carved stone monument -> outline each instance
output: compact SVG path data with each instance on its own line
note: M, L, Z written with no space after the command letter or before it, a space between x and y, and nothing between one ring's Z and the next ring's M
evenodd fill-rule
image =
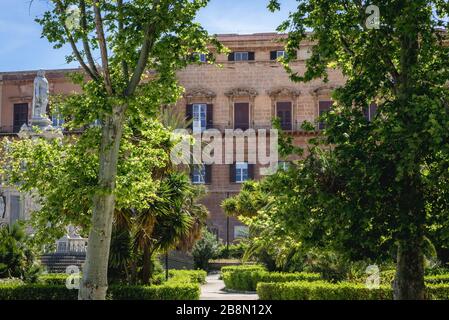
M29 125L25 123L22 127L18 137L23 138L36 137L41 136L49 139L62 137L62 132L52 126L52 121L48 118L47 111L49 100L49 83L45 76L45 71L39 70L34 81L33 99L32 110L32 117Z

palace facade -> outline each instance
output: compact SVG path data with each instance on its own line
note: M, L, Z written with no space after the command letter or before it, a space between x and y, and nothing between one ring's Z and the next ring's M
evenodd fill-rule
M179 82L186 88L183 98L179 100L175 108L180 112L185 112L187 118L191 118L193 132L214 128L222 132L227 129L270 129L273 118L279 118L283 129L294 137L295 144L303 146L313 134L303 132L300 127L305 120L316 124L316 131L320 131L320 124L316 122L317 117L331 107L331 91L344 83L344 78L338 70L329 70L329 82L325 83L319 80L308 83L293 83L277 59L285 54L281 40L286 36L272 33L246 35L219 35L218 38L232 53L218 55L217 60L221 67L207 63L207 56L200 56L202 64L190 66L178 73ZM242 182L247 180L260 178L260 166L236 161L234 164L216 164L208 166L196 166L191 174L193 183L206 185L208 194L204 201L211 214L208 224L210 229L225 242L231 242L235 239L245 235L247 229L235 219L226 217L220 206L222 200L239 192ZM22 125L30 120L33 91L33 80L37 71L0 73L0 136L14 136L19 132ZM27 199L13 190L0 190L0 218L0 224L8 224L20 219L26 219L32 205ZM52 70L45 72L50 85L50 95L68 93L80 90L77 86L73 85L66 74L80 69ZM312 44L305 42L298 51L296 59L292 64L293 69L301 73L305 71L305 61L310 55ZM54 125L59 125L60 119L54 118ZM3 213L1 206L2 200L6 205Z

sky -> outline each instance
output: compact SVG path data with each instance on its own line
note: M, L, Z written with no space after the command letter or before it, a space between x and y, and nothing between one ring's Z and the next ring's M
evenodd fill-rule
M33 19L41 15L48 6L47 0L33 0L30 6L30 0L0 0L0 72L45 69L58 69L78 66L76 64L68 65L65 59L71 48L53 49L51 44L45 39L41 39L41 27ZM238 33L243 34L265 32L273 32L280 23L287 18L290 11L294 10L296 0L282 0L283 6L281 12L271 13L266 7L269 0L210 0L209 5L200 11L197 20L211 33Z

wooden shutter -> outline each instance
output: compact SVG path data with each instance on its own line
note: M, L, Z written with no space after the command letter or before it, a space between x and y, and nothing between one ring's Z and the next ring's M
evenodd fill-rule
M13 131L14 133L18 133L23 125L28 123L28 104L26 103L23 103L19 104L14 104L13 115Z
M214 54L212 53L208 53L206 56L206 62L210 62L214 60Z
M256 179L255 178L255 165L253 164L248 164L248 178L252 180Z
M11 196L10 199L10 209L11 207L10 214L10 225L12 225L16 223L20 220L21 206L20 196Z
M319 115L321 116L330 110L333 104L333 102L331 101L320 101L319 104ZM320 122L319 125L319 129L321 130L325 129L325 124L324 122Z
M190 129L194 128L193 127L193 105L191 104L187 104L186 107L186 121L188 124L187 128Z
M206 116L207 118L207 126L206 124L207 129L212 129L214 124L213 117L213 104L207 104Z
M211 184L212 182L212 165L205 165L205 173L206 171L205 182L207 184Z
M193 184L193 178L194 170L195 166L194 165L190 165L192 166L189 166L189 174L190 180Z
M235 53L233 52L229 54L228 57L228 61L235 61Z
M292 103L290 102L278 102L277 105L277 117L280 119L281 125L282 130L288 130L286 131L292 130Z
M235 183L236 181L236 165L235 163L230 165L230 181L231 183Z
M372 103L369 108L370 110L370 121L374 120L375 116L376 118L377 113L377 109L378 107L376 103Z
M270 54L270 60L277 60L277 51L271 51Z
M366 120L368 121L370 120L369 113L369 107L364 107L363 110L363 114Z
M248 52L248 61L254 61L255 59L255 52Z
M235 103L234 106L234 128L236 129L240 129L245 130L249 129L249 103Z

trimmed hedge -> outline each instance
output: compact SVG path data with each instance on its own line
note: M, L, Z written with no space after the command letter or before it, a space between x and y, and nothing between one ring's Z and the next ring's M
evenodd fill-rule
M166 284L158 286L112 286L108 291L108 298L114 300L199 300L200 294L200 287L196 284L188 283L186 284Z
M310 282L300 281L302 282L278 283L259 283L257 287L257 292L261 300L393 300L393 292L391 286L382 286L378 289L367 289L366 285L346 282L337 283L337 284L321 281ZM436 285L428 285L426 289L427 291L427 299L438 300L442 300L449 299L449 285L445 284L440 284Z
M265 282L276 283L280 282L303 281L316 281L321 279L319 274L311 273L282 273L270 272L262 270L257 270L255 271L242 271L226 272L222 274L223 280L227 289L242 291L256 291L257 285L258 283Z
M181 283L173 281L169 283L168 282L161 285L149 286L135 286L113 285L109 287L107 297L114 300L198 300L200 296L200 286L196 283L191 283L192 278L184 275L185 283ZM0 285L0 300L77 300L78 296L78 290L68 290L65 286L65 279L68 275L54 275L56 276L44 277L40 280L50 282L45 284L29 284L23 285L19 283L5 283ZM64 285L56 284L63 280ZM196 280L200 277L198 273Z
M169 270L169 283L173 284L180 283L193 283L202 284L206 283L207 272L203 270ZM52 274L44 274L40 276L38 281L42 284L55 285L61 285L65 286L68 274L63 274L56 273ZM155 279L155 283L161 284L165 282L165 273L161 274L158 274Z
M221 268L221 273L231 272L250 271L264 271L266 270L264 266L260 265L240 265L236 266L226 266Z
M78 296L78 290L68 290L65 286L59 285L35 284L28 284L26 285L0 285L0 301L3 300L77 300Z
M43 274L39 276L38 281L38 282L42 284L53 285L60 285L65 286L66 284L66 279L67 279L69 275L68 274L60 273L51 273L49 274Z
M449 284L449 274L442 274L440 275L425 276L425 282L428 284Z
M178 284L176 285L146 286L111 286L108 291L108 299L119 300L198 300L200 295L200 289L198 285L192 284ZM4 285L0 286L0 300L78 300L78 290L68 290L65 286L57 285L46 285L38 284L36 285Z
M185 283L202 284L206 283L207 272L202 270L169 270L169 278L167 282L165 273L160 274L156 275L153 279L153 283L158 285L163 284L181 284Z
M206 282L207 272L203 270L170 270L169 273L169 282L178 282L183 279L187 278L192 283L201 284L205 284ZM165 279L165 274L164 277Z

